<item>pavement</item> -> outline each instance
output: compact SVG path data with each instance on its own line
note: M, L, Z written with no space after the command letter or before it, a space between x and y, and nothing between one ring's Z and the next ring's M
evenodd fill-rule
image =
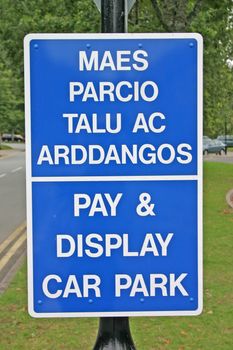
M0 160L11 156L15 153L12 153L15 151L11 150L1 150L0 148Z
M228 151L226 155L225 154L223 155L210 154L206 155L203 157L204 161L217 162L225 163L229 163L233 164L233 152Z

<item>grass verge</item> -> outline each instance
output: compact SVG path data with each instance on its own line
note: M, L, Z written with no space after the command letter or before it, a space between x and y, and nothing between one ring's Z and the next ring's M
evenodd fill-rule
M204 310L201 316L193 317L163 317L131 318L131 327L134 340L138 350L160 350L164 349L175 350L231 350L233 342L233 291L232 287L233 275L233 210L228 208L225 200L225 196L229 189L233 188L233 164L207 163L205 167L204 186ZM32 319L27 313L26 286L26 267L25 266L18 273L8 289L0 299L0 313L1 317L0 328L0 349L21 350L27 349L34 350L42 349L47 350L53 349L60 350L87 350L93 347L98 326L98 320L90 318L68 319Z
M13 148L9 146L4 144L5 145L1 144L0 145L0 150L10 150Z

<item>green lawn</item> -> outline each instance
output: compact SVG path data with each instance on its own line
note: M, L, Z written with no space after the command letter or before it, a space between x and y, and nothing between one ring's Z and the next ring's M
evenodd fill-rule
M204 310L201 316L187 317L163 317L131 318L131 327L134 340L138 350L158 350L162 349L181 350L232 350L233 346L233 210L229 209L225 200L226 192L233 187L233 164L209 163L205 165L204 188ZM26 284L26 267L24 266L18 273L8 289L0 299L0 350L55 350L91 350L96 337L98 320L90 318L78 319L33 319L27 315Z

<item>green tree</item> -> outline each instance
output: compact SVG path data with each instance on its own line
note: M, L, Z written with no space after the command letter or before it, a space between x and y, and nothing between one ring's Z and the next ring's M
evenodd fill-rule
M6 131L10 132L23 130L24 111L23 96L24 87L23 76L23 40L25 35L29 33L44 32L56 33L67 32L99 32L99 15L93 0L87 0L83 1L79 0L19 0L15 1L9 0L0 0L0 39L2 46L0 53L0 61L3 63L0 65L1 77L1 98L0 121L0 127Z
M19 111L20 100L16 97L20 94L17 93L17 88L19 85L19 81L15 77L10 69L5 67L3 63L0 60L0 69L1 73L0 78L0 87L1 85L0 93L0 135L5 132L12 132L10 133L19 132L23 132L23 126L24 122L22 116L21 117ZM22 105L22 100L21 103Z
M180 32L187 31L188 26L189 27L200 11L203 5L203 1L201 0L190 1L184 0L167 0L163 1L155 0L151 0L153 6L155 10L160 23L165 31L172 32Z
M233 133L232 97L233 85L233 76L232 71L227 64L227 60L233 60L233 0L228 0L140 0L139 21L136 26L132 20L131 30L137 32L143 31L156 32L198 32L202 34L204 39L204 133L212 137L224 133L224 129L225 117L228 121L228 133ZM133 12L131 16L133 19Z

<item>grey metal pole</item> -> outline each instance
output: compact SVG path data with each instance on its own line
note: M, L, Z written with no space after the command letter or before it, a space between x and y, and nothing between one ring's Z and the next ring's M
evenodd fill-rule
M128 16L125 12L125 0L102 0L101 3L101 29L102 33L124 33L126 30L126 25L125 16Z
M108 317L104 318L100 318L99 327L96 343L93 350L136 350L131 336L128 317Z
M132 338L130 331L129 321L128 317L105 317L100 318L99 325L99 329L96 342L93 350L136 350ZM127 24L126 18L127 14L126 13L125 0L101 0L102 32L105 33L125 33Z

